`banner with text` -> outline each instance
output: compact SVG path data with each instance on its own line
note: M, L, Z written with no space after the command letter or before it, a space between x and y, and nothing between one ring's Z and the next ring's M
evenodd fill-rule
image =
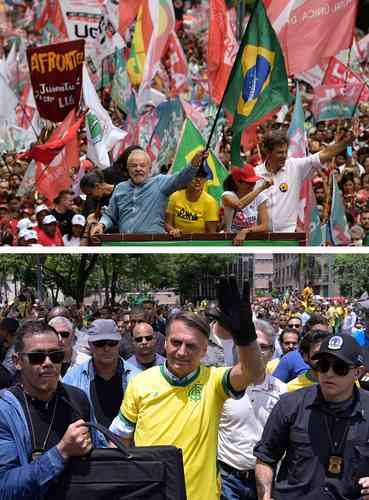
M78 107L81 93L82 77L82 70L84 58L84 41L79 40L27 49L27 56L34 96L40 116L45 119L55 122L62 122L72 109Z

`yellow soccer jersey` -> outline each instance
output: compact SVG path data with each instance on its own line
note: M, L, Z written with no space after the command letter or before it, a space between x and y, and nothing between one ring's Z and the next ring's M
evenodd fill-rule
M187 200L186 194L186 190L181 190L174 193L170 196L168 205L167 212L174 215L174 227L181 230L184 233L205 233L205 223L219 220L218 206L216 200L210 195L203 191L198 200L194 202Z
M277 367L280 361L280 358L276 358L269 361L266 366L266 373L270 375L272 375L274 371Z
M171 381L163 366L157 366L140 373L129 382L120 411L121 418L135 425L134 438L136 446L153 445L173 445L183 450L183 456L187 496L188 500L218 500L220 495L216 464L219 420L224 401L231 396L229 380L229 368L202 367L185 383Z

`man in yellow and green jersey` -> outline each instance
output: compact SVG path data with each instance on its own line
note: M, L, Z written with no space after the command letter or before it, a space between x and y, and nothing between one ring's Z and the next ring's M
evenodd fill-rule
M237 398L242 396L246 387L252 383L258 383L264 378L264 368L253 325L248 286L244 286L244 293L241 299L234 276L228 279L222 277L218 286L218 291L220 310L220 320L225 328L232 333L233 338L238 347L240 361L231 368L218 368L201 366L200 361L207 349L209 330L208 322L199 315L183 312L173 316L168 322L166 341L167 363L161 367L154 367L141 373L130 382L126 391L120 412L111 425L110 430L123 438L124 442L133 437L136 446L159 445L173 445L182 449L183 453L187 499L192 500L217 500L221 496L216 465L217 439L220 414L224 401L230 397Z

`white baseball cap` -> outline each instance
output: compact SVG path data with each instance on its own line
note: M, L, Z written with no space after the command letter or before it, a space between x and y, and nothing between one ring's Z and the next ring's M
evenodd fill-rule
M18 221L17 226L16 226L18 231L22 231L20 230L31 228L35 226L29 218L23 218Z
M47 225L48 224L57 223L57 222L56 218L52 215L48 215L43 218L42 223L43 224Z
M80 214L75 214L77 215L74 215L71 221L72 225L76 225L85 226L86 222L86 220L84 216Z
M40 205L38 205L35 209L35 213L36 215L43 211L49 211L49 208L44 204Z
M21 229L18 234L18 238L21 239L25 238L26 234L30 231L27 229Z

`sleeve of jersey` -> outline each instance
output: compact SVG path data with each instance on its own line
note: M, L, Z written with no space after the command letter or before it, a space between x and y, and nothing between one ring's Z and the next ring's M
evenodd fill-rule
M134 388L132 382L129 382L120 410L118 414L114 419L110 426L109 430L115 434L121 437L130 437L134 433L138 415L137 407L135 397L135 393Z
M222 391L224 399L232 398L233 399L241 399L245 392L244 390L240 391L235 391L230 382L230 373L232 368L217 368L218 372L219 372L219 376L218 380L219 380Z

